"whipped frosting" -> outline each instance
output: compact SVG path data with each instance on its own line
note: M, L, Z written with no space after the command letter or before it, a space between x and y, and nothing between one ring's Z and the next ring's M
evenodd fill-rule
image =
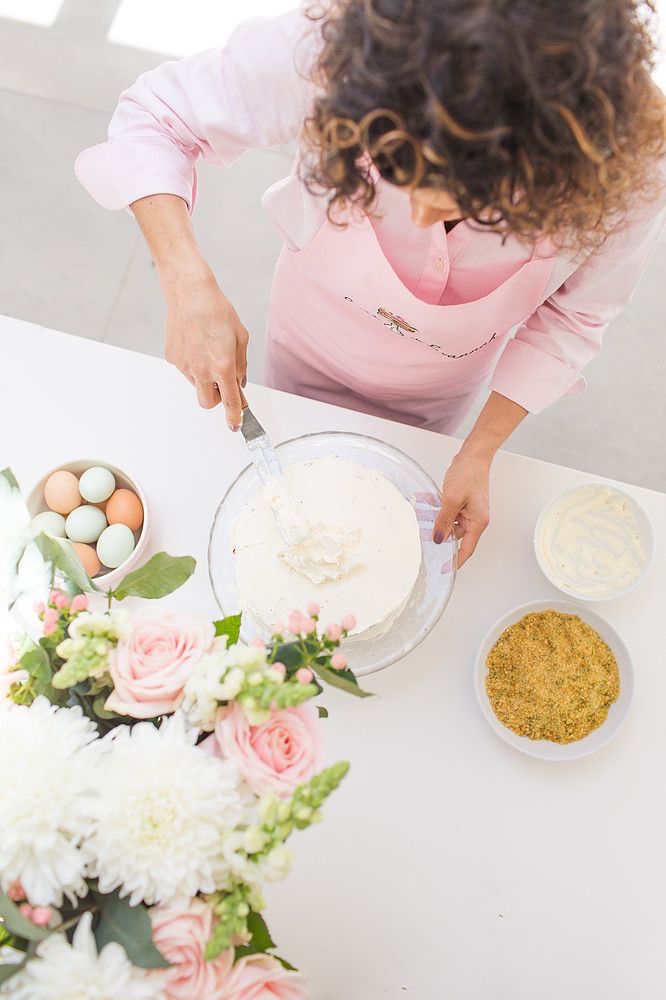
M592 484L572 491L559 499L544 513L536 543L543 563L549 574L562 588L589 598L610 596L628 587L642 575L648 559L636 508L629 497L607 486L597 486Z
M271 483L254 491L232 526L232 542L235 554L236 589L241 607L267 626L286 618L292 609L304 610L314 600L321 606L320 623L338 622L347 614L355 614L358 633L370 628L382 631L389 627L408 602L421 566L421 545L419 529L414 509L400 491L379 471L345 459L328 457L293 464L284 470L284 487ZM289 546L274 517L275 504L282 504L285 491L293 508L291 524L297 543Z
M264 496L274 516L281 534L289 547L304 541L308 535L308 529L299 518L295 505L283 475L269 477L264 483Z

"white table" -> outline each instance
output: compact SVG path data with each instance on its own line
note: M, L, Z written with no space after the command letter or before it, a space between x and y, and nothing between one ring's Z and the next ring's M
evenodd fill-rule
M575 762L550 764L521 755L499 741L485 723L475 701L471 673L478 644L489 625L516 604L558 594L540 575L531 550L531 532L540 507L555 493L590 476L503 452L493 468L492 522L474 558L461 573L445 615L426 642L398 665L364 680L379 696L365 701L329 694L329 759L348 758L353 766L345 785L327 805L325 823L294 838L298 856L291 879L270 889L269 922L282 954L309 974L315 1000L655 1000L666 997L666 656L666 496L626 486L645 506L655 523L658 550L650 576L634 594L598 607L621 631L636 661L636 697L631 715L617 739L597 755ZM154 526L150 549L196 556L197 572L176 599L181 607L213 615L216 610L208 583L206 553L209 526L220 497L247 460L242 441L226 432L222 411L200 411L187 381L162 361L7 319L0 321L0 425L8 442L2 463L11 465L25 490L57 463L83 457L106 459L138 476L150 501ZM438 480L456 449L456 440L250 385L247 395L276 440L313 430L346 429L378 436L407 451Z

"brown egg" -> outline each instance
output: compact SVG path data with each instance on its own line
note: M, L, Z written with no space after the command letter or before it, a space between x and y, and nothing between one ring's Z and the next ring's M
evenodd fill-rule
M106 512L106 508L108 500L98 502L92 502L84 501L88 505L95 506L103 512Z
M89 577L94 577L100 570L101 564L94 547L90 545L78 542L71 542L81 562Z
M122 523L133 531L137 531L143 522L144 513L142 505L136 494L127 489L122 488L115 491L107 501L106 512L108 524Z
M44 490L44 497L47 504L50 509L65 516L72 512L76 507L80 506L81 502L77 477L71 472L64 470L57 470L47 479Z

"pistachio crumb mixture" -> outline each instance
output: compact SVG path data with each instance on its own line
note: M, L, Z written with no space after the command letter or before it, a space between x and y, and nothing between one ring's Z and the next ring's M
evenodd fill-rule
M548 610L528 614L504 631L487 656L486 690L496 716L506 726L518 735L565 744L584 738L605 721L609 708L619 695L619 673L615 656L596 631L575 615Z

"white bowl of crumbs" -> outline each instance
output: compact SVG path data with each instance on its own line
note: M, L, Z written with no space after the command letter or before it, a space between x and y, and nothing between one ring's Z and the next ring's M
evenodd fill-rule
M611 624L588 605L557 599L532 602L513 609L490 628L479 649L475 667L475 687L479 706L488 724L502 740L523 753L548 761L565 761L588 756L608 744L619 732L629 712L633 698L634 680L632 660L627 646Z
M535 529L533 542L536 559L546 578L564 594L582 601L604 601L622 596L638 586L648 571L654 548L654 534L651 522L645 510L633 496L617 487L602 483L584 483L562 493L549 502L540 514Z

